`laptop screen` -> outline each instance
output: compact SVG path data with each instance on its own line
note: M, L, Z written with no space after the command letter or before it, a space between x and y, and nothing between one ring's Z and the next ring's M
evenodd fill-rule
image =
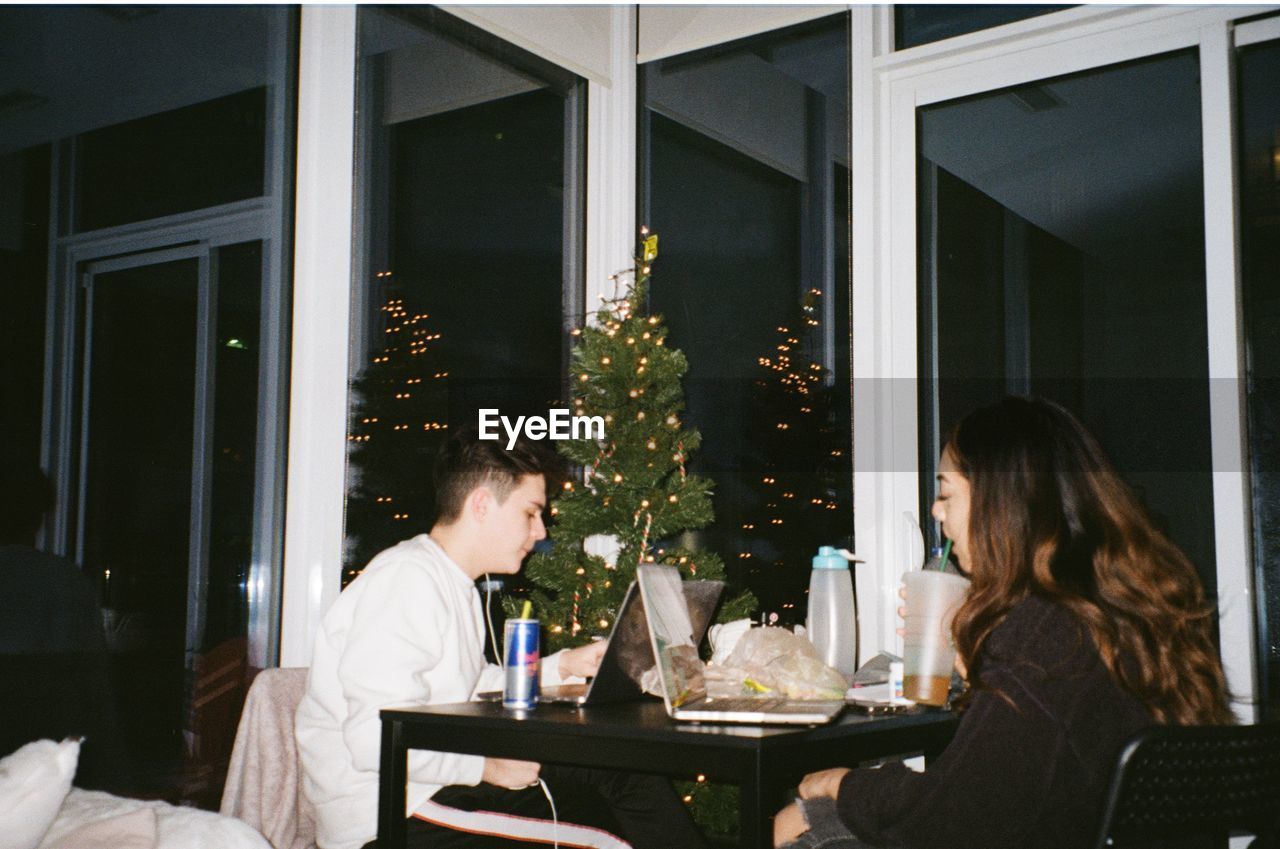
M703 666L693 639L693 631L681 579L676 567L660 564L640 564L637 569L637 579L645 605L649 633L665 700L670 710L706 696Z
M598 672L593 681L590 698L591 702L636 698L641 695L640 682L643 675L652 665L652 652L645 622L644 610L637 586L633 582L625 597L609 639L609 643Z

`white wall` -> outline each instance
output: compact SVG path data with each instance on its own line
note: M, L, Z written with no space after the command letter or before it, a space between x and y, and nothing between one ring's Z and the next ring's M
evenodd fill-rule
M479 6L445 5L444 9L462 19L592 81L608 86L616 69L612 50L615 45L615 31L630 29L629 22L620 21L615 11L620 8L632 14L635 7L528 5L524 6L494 5Z
M638 61L646 62L789 26L847 10L845 5L797 5L780 6L758 5L641 5L638 14Z
M807 181L805 86L758 57L752 54L723 56L685 68L678 67L648 76L646 102L657 112L743 153L800 181ZM697 88L691 88L685 79L690 76L697 77ZM743 98L744 87L752 93L750 98Z

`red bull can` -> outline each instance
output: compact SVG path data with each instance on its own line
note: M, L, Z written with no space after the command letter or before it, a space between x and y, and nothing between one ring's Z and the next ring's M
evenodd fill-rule
M539 699L540 639L540 624L537 619L507 619L504 628L504 661L505 675L503 701L505 709L530 709L536 707Z

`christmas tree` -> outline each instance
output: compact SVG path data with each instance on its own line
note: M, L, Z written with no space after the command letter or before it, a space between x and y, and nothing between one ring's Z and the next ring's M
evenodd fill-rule
M348 539L344 556L343 584L344 588L377 553L427 528L431 501L430 468L447 431L447 377L439 353L441 335L426 326L429 315L407 306L403 292L390 284L391 271L378 272L375 282L386 284L387 297L381 308L381 342L353 387L357 399L348 436L351 483L346 507Z
M810 288L801 298L796 313L777 329L772 349L758 359L762 375L753 382L752 409L758 412L747 428L755 452L743 461L758 499L742 525L750 574L768 573L767 580L752 583L768 587L770 596L762 599L763 609L781 612L783 624L792 624L804 616L810 560L819 544L851 546L852 537L849 481L851 477L847 443L838 422L849 415L840 403L842 395L830 384L830 371L819 362L822 343L821 291Z
M682 378L688 368L684 354L666 344L667 332L660 316L648 314L646 294L657 246L657 235L647 237L633 269L613 278L626 287L623 295L604 302L593 324L573 331L577 341L571 359L572 414L603 422L604 438L561 440L558 450L585 471L579 483L567 482L552 503L551 549L531 558L525 573L535 585L530 594L544 624L547 651L584 643L593 635L607 634L640 562L674 564L686 579L723 579L724 565L715 553L680 547L677 537L683 532L712 523L711 480L687 473L686 465L701 441L697 430L685 426ZM722 605L721 620L745 617L754 609L755 599L746 592ZM583 543L592 536L610 536L615 543L610 557L585 552Z

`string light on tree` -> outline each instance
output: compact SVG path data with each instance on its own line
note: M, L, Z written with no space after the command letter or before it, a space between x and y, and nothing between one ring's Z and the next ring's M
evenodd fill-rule
M711 481L687 472L686 463L701 441L697 431L680 426L685 397L680 382L687 369L686 357L677 347L664 345L667 331L660 316L647 314L649 275L657 255L658 237L646 234L632 270L611 276L616 291L604 297L593 321L572 333L573 408L578 415L603 417L606 425L606 440L561 440L556 447L585 474L579 485L567 485L553 502L557 519L549 530L553 546L531 558L525 573L535 585L530 594L547 628L548 651L584 643L592 635L606 633L634 576L636 565L647 560L674 564L686 577L715 578L723 575L723 564L714 554L655 547L656 542L712 522ZM584 553L582 541L595 534L614 537L621 549L611 561ZM731 619L748 615L756 604L745 594L728 600L723 615ZM649 421L667 423L655 429Z
M421 471L431 467L438 446L447 433L447 372L439 351L442 333L425 325L431 317L428 311L410 306L407 300L415 288L395 279L391 269L372 274L372 289L385 297L375 316L382 320L382 334L371 328L382 345L370 357L368 366L353 383L354 411L348 440L351 475L346 510L350 535L344 553L343 584L349 583L376 553L404 539L427 517L429 477Z
M606 440L558 442L559 450L585 473L579 485L563 490L552 504L557 519L550 528L551 550L534 555L525 571L535 586L530 593L547 627L547 650L581 644L594 634L605 634L641 562L663 562L675 566L684 577L717 579L725 575L722 560L712 552L694 552L658 543L712 522L711 481L689 473L686 466L701 442L697 430L682 427L684 395L680 382L687 369L686 357L677 347L666 345L667 331L660 316L649 314L647 292L659 240L646 231L633 268L610 278L616 286L611 298L604 296L591 324L575 330L571 368L572 406L578 415L604 416ZM700 783L694 813L712 807L737 813L733 789ZM757 605L750 593L730 597L721 608L722 621L748 616ZM614 537L620 549L609 559L584 554L582 541L594 535Z
M746 480L753 482L758 500L742 515L739 559L750 563L748 574L763 573L769 577L757 583L770 591L763 607L773 611L803 611L812 549L817 544L848 544L852 530L847 481L852 477L843 450L847 434L839 424L849 418L829 370L819 361L825 348L820 288L807 288L799 298L797 313L776 327L767 352L756 360L760 368L748 404L756 412L748 426L752 460Z

